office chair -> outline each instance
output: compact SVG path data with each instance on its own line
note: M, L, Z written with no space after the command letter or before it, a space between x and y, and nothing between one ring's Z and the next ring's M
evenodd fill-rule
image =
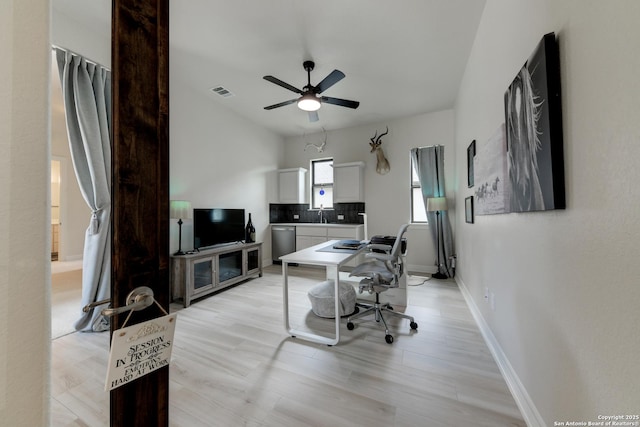
M375 293L375 303L369 304L358 303L358 307L366 309L347 318L347 328L352 331L354 327L352 321L369 313L374 312L376 322L383 322L385 329L385 341L389 344L393 343L394 338L390 333L386 322L383 316L383 311L391 315L410 320L410 330L416 330L418 325L411 316L393 311L389 303L380 303L379 294L391 288L399 287L399 280L403 273L402 250L402 238L410 224L404 224L400 228L393 246L377 244L371 244L367 246L368 252L364 256L370 260L359 265L351 272L350 276L364 277L359 283L359 294L366 290L370 293Z

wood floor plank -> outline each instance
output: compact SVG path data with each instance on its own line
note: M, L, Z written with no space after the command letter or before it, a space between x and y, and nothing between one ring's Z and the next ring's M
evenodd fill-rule
M170 425L174 427L211 426L235 427L368 426L526 426L455 282L432 280L408 288L409 303L404 312L414 316L419 325L418 331L410 331L407 320L393 318L388 322L396 341L392 345L386 344L381 326L367 317L358 320L355 330L348 331L345 320L341 325L341 342L335 346L320 345L289 337L284 329L281 266L270 266L265 269L263 276L195 301L186 309L179 304L171 304L171 310L178 313L172 362L170 366ZM52 346L52 426L108 426L108 394L103 391L108 354L108 333L74 333L55 339ZM290 321L299 328L333 335L334 320L318 318L311 311L306 291L324 278L324 270L299 266L290 270Z

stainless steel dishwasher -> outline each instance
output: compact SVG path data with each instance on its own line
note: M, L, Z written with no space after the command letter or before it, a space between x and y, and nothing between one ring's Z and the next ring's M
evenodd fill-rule
M272 259L274 263L281 263L278 257L295 252L296 248L295 242L296 240L296 231L295 226L289 226L271 225L272 235Z

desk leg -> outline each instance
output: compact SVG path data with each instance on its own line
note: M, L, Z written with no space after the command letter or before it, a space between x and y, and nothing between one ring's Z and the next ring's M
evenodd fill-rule
M327 278L334 281L334 299L335 307L334 305L335 323L335 343L339 343L340 327L340 310L339 287L339 267L332 266L327 268Z
M283 280L283 296L284 318L284 322L285 330L289 332L291 331L289 320L288 299L288 262L282 262Z
M339 268L334 268L327 268L327 277L330 278L332 277L335 282L335 304L336 313L335 320L336 327L335 334L335 338L327 337L291 328L290 324L288 302L288 263L283 261L282 265L283 273L283 295L284 323L285 329L290 336L318 343L332 346L339 342L339 329L340 325L339 306Z

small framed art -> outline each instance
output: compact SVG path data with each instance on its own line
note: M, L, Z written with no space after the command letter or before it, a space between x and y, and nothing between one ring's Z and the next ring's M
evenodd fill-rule
M467 149L467 166L468 184L468 188L474 187L474 159L476 152L476 142L477 141L473 140Z
M473 200L473 196L470 196L465 199L465 219L466 223L474 223L474 217Z

